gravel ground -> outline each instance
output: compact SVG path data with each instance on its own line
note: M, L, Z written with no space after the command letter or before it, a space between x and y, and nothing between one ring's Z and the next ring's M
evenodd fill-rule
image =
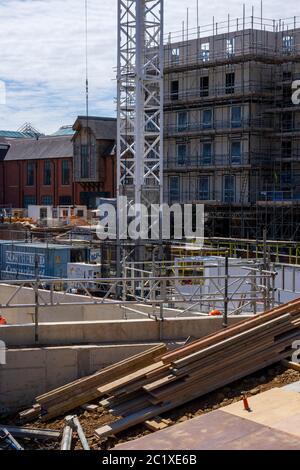
M174 424L186 421L192 418L228 405L234 402L241 400L241 393L246 392L249 397L258 394L276 387L280 387L300 380L300 373L290 369L285 369L281 364L262 370L258 373L247 377L232 384L175 409L161 416L170 420L170 424ZM110 437L100 441L94 434L95 429L118 418L113 417L103 409L100 406L97 411L92 412L84 411L80 408L73 411L78 416L92 450L109 449L120 443L126 442L151 433L144 425L139 425L132 428L119 434L115 437ZM43 443L30 440L19 441L27 450L34 449L54 450L60 448L60 442L55 442ZM38 420L27 425L27 427L44 428L59 430L63 429L64 421L64 417L44 423ZM80 442L74 432L73 449L78 450L82 449ZM5 421L0 416L1 422L18 425L16 418L12 417Z

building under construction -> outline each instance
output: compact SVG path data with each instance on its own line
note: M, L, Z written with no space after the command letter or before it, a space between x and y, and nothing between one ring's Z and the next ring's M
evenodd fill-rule
M171 203L204 203L206 210L206 236L242 237L255 239L262 238L263 228L267 228L267 238L275 240L300 239L300 107L297 103L297 94L295 81L300 78L300 21L298 17L278 21L255 17L251 16L219 23L191 30L183 26L182 32L168 36L165 48L165 92L164 193L165 201Z

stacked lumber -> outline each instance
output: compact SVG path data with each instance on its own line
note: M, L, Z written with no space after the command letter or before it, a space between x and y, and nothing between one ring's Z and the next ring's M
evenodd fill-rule
M300 299L299 299L242 322L232 327L193 342L157 358L150 365L110 382L98 388L99 395L106 397L99 403L108 411L119 419L96 430L96 435L101 438L118 433L132 426L147 421L159 415L196 398L206 394L268 366L290 357L292 353L292 345L295 340L300 339Z
M123 377L133 373L145 367L149 367L149 372L159 368L162 364L154 362L167 351L165 344L160 344L144 352L136 355L105 368L90 376L82 378L40 396L36 397L36 403L31 409L23 411L19 416L20 420L26 422L33 420L40 416L43 421L47 421L51 419L62 415L103 395L98 389L117 379L121 381Z

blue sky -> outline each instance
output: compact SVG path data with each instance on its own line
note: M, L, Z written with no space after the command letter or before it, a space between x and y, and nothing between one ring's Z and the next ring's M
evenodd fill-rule
M77 115L85 113L85 56L84 33L84 0L0 0L0 79L6 83L7 100L5 106L0 104L0 129L16 129L26 122L30 122L41 131L52 132L62 125L73 123ZM113 116L115 112L114 98L116 94L115 72L117 49L117 0L89 0L89 67L90 89L90 114ZM190 26L196 26L196 0L165 0L165 32L179 30L186 17L186 9L189 8ZM224 2L220 0L200 1L200 24L210 24L214 15L217 21L226 20L228 12L233 17L242 17L242 2L235 0ZM300 15L300 8L298 0L265 0L263 8L265 18L284 18ZM247 15L251 15L251 6L254 5L256 17L260 15L260 0L245 2Z

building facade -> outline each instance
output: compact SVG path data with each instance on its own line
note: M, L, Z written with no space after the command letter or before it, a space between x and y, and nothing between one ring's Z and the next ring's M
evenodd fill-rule
M39 136L35 138L25 138L20 135L12 137L10 132L7 137L2 136L0 143L0 205L18 208L26 208L31 205L67 206L74 205L86 205L90 208L96 208L96 196L109 197L115 197L115 133L110 128L109 133L104 129L100 133L101 123L101 118L89 118L89 134L91 138L89 142L83 144L86 130L78 117L74 126L74 130L65 128L51 136ZM93 131L93 124L96 119L98 126L97 138ZM78 165L83 171L88 170L88 174L79 172Z
M178 42L170 37L165 49L165 117L164 176L165 201L171 203L187 203L196 202L205 204L206 216L206 235L251 238L261 237L265 226L268 230L268 237L278 239L300 238L300 232L297 222L300 212L300 107L292 102L292 83L300 77L300 22L294 17L289 24L259 19L259 26L252 17L213 25L210 33L199 28L194 39L185 32L183 40Z

